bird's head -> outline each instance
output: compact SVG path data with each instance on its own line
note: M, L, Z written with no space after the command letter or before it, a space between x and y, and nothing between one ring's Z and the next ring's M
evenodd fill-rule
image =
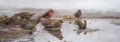
M50 9L49 8L49 12L48 10L50 16L52 16L54 14L54 10Z

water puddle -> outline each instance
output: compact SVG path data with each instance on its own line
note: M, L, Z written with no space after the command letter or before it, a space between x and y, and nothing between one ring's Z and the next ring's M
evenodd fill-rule
M75 30L73 31L77 31L77 35L81 34L79 33L84 33L86 35L88 33L90 33L95 32L101 30L99 29L83 29L79 30Z

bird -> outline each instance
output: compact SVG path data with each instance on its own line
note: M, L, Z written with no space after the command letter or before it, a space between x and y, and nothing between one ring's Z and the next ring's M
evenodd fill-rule
M73 15L77 18L80 18L81 14L82 16L81 10L79 10Z
M53 9L49 9L47 12L42 15L42 18L49 18L53 16L54 12L54 10Z

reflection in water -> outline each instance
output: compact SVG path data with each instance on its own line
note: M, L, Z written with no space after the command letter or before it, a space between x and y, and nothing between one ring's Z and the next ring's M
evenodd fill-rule
M99 30L100 29L80 29L82 30L78 30L77 33L78 35L83 32L85 35L89 32L95 32Z
M61 40L63 39L62 33L61 32L59 28L44 28L44 29L56 37Z
M112 24L116 25L120 25L120 22L109 22Z

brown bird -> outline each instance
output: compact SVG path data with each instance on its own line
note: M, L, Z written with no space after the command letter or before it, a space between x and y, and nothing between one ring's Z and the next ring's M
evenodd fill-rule
M42 18L48 18L52 17L53 13L54 15L54 10L51 9L49 10L44 14L43 13Z
M81 10L79 10L73 15L77 18L80 18L81 14L82 16Z

